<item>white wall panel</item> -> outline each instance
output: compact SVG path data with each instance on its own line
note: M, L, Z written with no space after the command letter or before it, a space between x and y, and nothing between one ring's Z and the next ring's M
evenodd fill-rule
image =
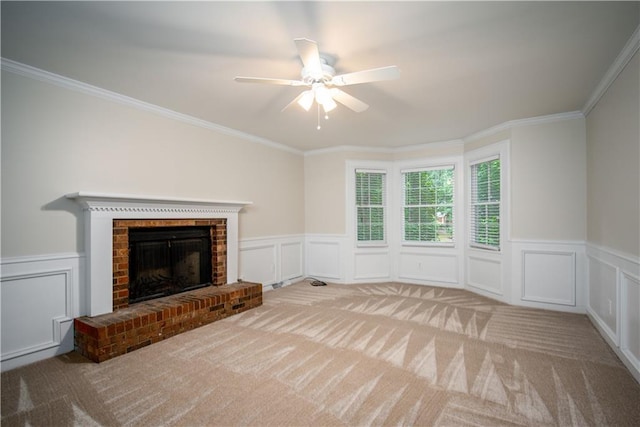
M618 300L618 296L617 281L618 271L617 267L609 263L591 256L588 258L589 302L589 310L595 314L597 319L610 337L618 346L619 342L619 337L617 324Z
M467 284L478 289L498 295L503 295L501 261L493 258L477 256L468 256L467 265Z
M378 251L356 252L354 255L354 280L388 280L391 278L390 265L390 258L388 249L383 251Z
M623 273L621 285L621 303L620 346L621 350L627 357L635 367L636 371L640 371L640 279L629 274Z
M538 251L527 250L522 252L522 275L523 279L522 300L576 306L576 252Z
M344 279L342 272L341 253L341 242L337 239L328 238L325 240L319 240L315 237L308 240L306 246L307 264L307 276L319 278L333 279L343 281Z
M80 296L79 284L82 270L81 264L83 257L79 254L26 258L2 259L1 296L1 349L2 371L59 354L65 353L73 350L73 319L79 314Z
M303 247L302 243L298 241L299 242L283 243L280 246L281 274L281 280L286 280L303 276Z
M241 248L239 252L239 277L245 281L260 283L264 285L276 283L277 279L276 268L276 244L268 244L266 245L254 246Z
M243 240L239 242L239 267L240 273L239 277L243 280L260 283L265 287L292 279L301 278L304 274L303 236L275 236L269 237Z
M445 283L458 284L458 256L447 254L421 253L404 251L399 253L398 268L398 278L403 279Z
M640 259L631 255L619 252L605 247L587 244L588 266L588 286L589 294L587 312L593 323L605 339L638 381L640 381Z

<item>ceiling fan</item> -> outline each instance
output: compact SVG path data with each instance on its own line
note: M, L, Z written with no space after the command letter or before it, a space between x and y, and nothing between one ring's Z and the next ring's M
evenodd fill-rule
M258 83L275 85L298 86L304 86L308 88L282 109L283 111L296 102L308 112L314 101L323 108L325 115L337 106L336 101L356 112L365 111L369 106L365 103L343 91L340 87L370 82L397 79L400 73L398 67L390 66L337 75L333 66L334 61L332 57L320 53L316 42L305 38L294 39L303 66L300 80L279 79L254 77L235 77L235 81L246 83Z

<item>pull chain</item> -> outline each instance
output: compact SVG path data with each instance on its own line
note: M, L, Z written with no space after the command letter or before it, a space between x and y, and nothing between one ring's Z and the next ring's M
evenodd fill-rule
M317 104L317 130L319 130L321 129L320 120L320 106L321 105Z

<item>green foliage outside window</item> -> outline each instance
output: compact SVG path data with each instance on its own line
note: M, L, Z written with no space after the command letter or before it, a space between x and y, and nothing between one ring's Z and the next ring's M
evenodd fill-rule
M472 166L472 232L471 239L473 243L499 248L500 242L500 159L493 160L477 164Z

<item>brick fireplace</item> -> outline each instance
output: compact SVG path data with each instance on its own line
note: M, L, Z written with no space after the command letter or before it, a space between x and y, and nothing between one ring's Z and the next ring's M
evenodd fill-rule
M224 217L216 219L168 219L160 220L138 219L129 220L113 219L113 311L128 307L130 294L129 288L130 284L129 271L129 230L134 229L150 229L155 228L162 229L168 227L208 227L211 239L211 249L212 285L219 286L226 284L227 274L227 246L226 237L227 221Z
M80 296L81 303L80 312L83 316L74 320L76 350L97 363L174 335L254 307L262 304L262 285L253 283L237 283L238 267L238 215L240 210L251 202L223 201L83 192L65 195L80 204L84 209L86 273ZM209 227L211 239L211 286L133 304L129 304L129 230L155 227Z

